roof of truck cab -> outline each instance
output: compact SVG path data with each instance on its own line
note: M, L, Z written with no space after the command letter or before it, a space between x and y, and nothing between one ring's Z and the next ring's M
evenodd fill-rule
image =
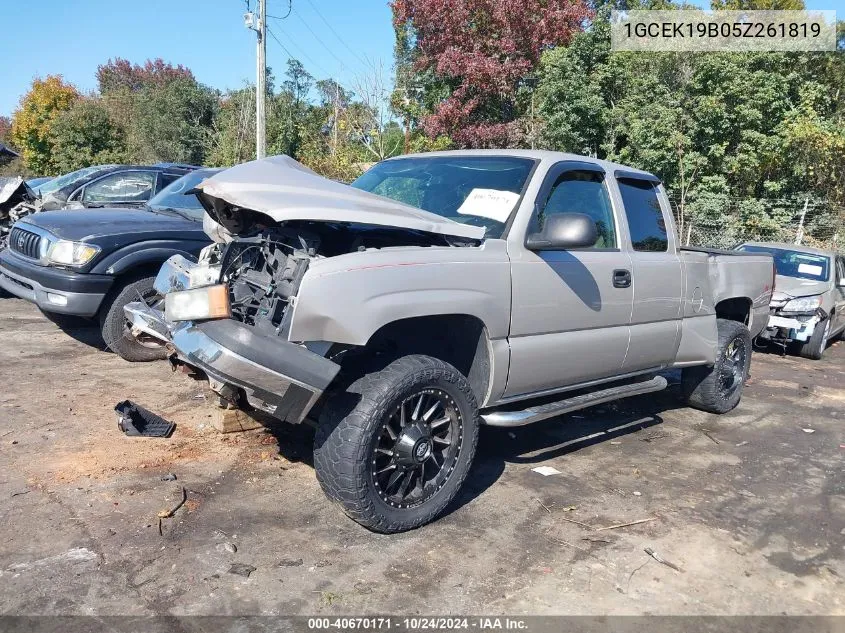
M626 172L629 176L639 175L654 180L660 180L655 174L629 166L582 155L546 150L514 149L468 149L464 150L452 150L407 154L394 157L387 160L398 160L410 158L425 158L459 156L489 156L525 158L550 163L555 163L563 161L577 161L591 163L601 167L607 173L614 173L618 171Z
M825 256L829 257L833 255L833 251L808 246L785 243L765 242L757 242L749 241L742 244L739 246L751 246L778 249Z

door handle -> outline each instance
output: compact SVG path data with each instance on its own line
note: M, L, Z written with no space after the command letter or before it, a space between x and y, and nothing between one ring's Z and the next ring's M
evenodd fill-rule
M626 288L631 286L632 280L632 276L630 271L626 269L617 269L613 271L613 286L616 288Z

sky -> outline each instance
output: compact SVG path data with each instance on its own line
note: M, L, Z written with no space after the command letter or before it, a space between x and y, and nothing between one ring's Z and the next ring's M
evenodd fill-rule
M15 28L4 28L0 44L0 115L11 115L34 77L59 73L85 93L96 89L96 67L111 58L122 57L136 64L159 57L171 63L187 65L201 82L218 89L237 88L255 79L255 33L244 26L245 0L57 0L0 0L3 7L3 23ZM285 19L268 19L269 28L281 43L269 35L267 45L267 60L279 82L290 54L299 59L316 79L331 77L347 86L367 70L366 65L382 63L387 79L392 73L393 30L387 0L292 0L293 12ZM839 19L845 19L845 0L806 0L807 8L836 10ZM282 17L288 13L288 0L268 0L268 15ZM697 0L699 5L709 4L709 0Z
M58 73L85 93L96 89L96 68L110 58L121 57L136 63L160 57L169 62L189 67L200 82L222 90L241 87L244 81L255 81L256 33L244 27L245 0L28 0L0 0L3 11L2 22L15 28L4 28L0 44L0 115L11 115L34 77ZM365 64L383 62L386 77L391 77L394 36L387 0L292 0L293 12L284 20L268 18L268 26L276 37L318 79L332 77L345 86L367 71ZM267 61L280 83L289 55L271 35L267 40ZM288 13L288 0L268 0L268 14L281 17Z

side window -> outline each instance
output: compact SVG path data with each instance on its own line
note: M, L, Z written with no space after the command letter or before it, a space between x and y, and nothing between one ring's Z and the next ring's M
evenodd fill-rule
M842 280L845 280L845 258L839 257L837 260L837 275L836 284L839 285Z
M616 231L610 199L604 183L604 175L598 172L573 170L563 173L555 183L545 203L534 220L533 232L542 230L546 218L553 214L568 213L579 213L587 215L595 221L598 235L594 248L613 249L617 247Z
M668 250L667 229L659 201L656 188L653 183L647 181L634 179L619 179L618 183L625 211L634 251L663 252Z
M151 197L155 184L156 176L155 172L119 172L105 177L87 186L84 191L82 198L82 203L89 203L104 204L126 202L145 202Z
M162 173L159 179L160 183L159 190L163 189L171 184L182 176L172 174L168 174Z

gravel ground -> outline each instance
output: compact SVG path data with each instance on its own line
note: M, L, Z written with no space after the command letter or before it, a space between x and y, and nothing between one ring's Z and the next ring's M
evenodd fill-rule
M721 417L679 407L676 388L513 430L483 428L477 460L465 490L450 512L434 524L403 535L373 535L349 520L323 497L311 468L311 429L289 426L223 436L211 429L212 402L202 384L170 371L166 363L130 364L97 347L97 330L84 322L52 323L26 302L0 298L0 363L4 388L0 396L0 612L6 614L172 615L414 613L605 614L845 614L845 387L845 344L834 344L821 362L763 353L754 354L751 382L738 409ZM172 439L126 438L117 430L113 405L128 397L178 424ZM158 511L175 506L185 487L189 501L159 528ZM544 477L531 469L552 466L560 473ZM648 547L675 568L662 564L643 551ZM642 520L633 526L599 529Z

